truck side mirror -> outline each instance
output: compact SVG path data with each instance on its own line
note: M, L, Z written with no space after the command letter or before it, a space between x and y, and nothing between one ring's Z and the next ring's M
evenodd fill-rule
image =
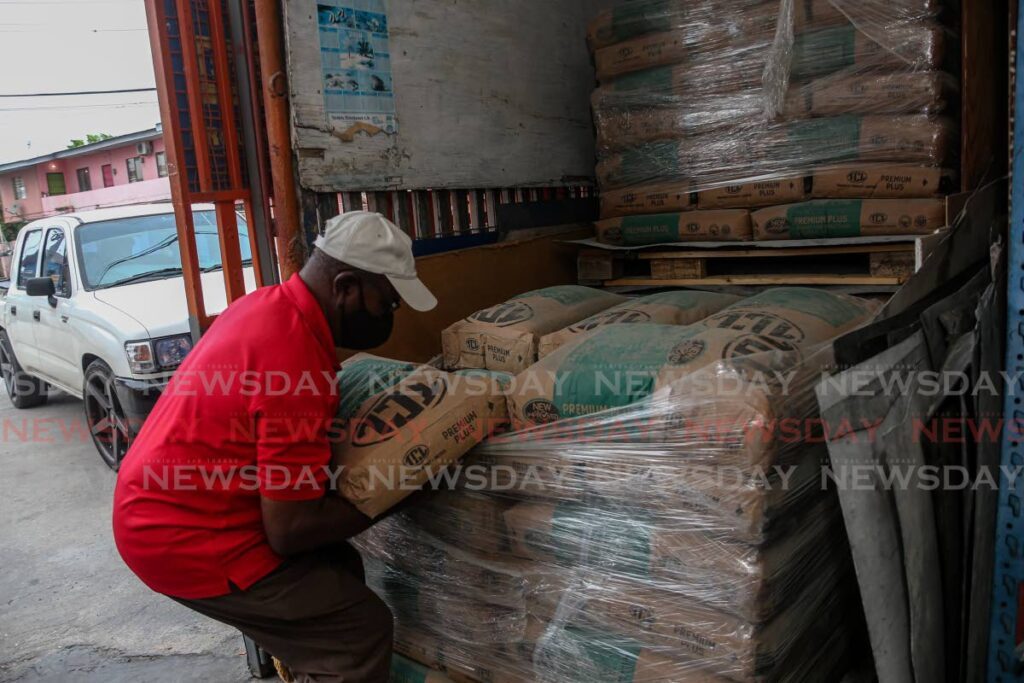
M53 281L50 277L29 278L26 283L26 293L30 296L43 296L50 297L55 295L55 285Z

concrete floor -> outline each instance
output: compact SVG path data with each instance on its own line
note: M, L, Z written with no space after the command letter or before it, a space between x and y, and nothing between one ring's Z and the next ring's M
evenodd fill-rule
M48 405L23 411L15 409L0 390L0 681L153 682L193 680L224 682L249 681L239 633L204 618L162 596L152 593L125 567L116 550L111 533L111 498L115 476L100 460L83 428L82 403L61 393L52 391Z

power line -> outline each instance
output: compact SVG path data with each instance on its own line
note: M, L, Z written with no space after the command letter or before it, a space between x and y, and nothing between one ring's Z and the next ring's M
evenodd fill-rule
M62 31L89 31L93 33L118 32L148 32L147 28L121 28L111 29L65 26L50 26L50 27L34 29L14 28L0 28L0 33L32 33Z
M139 0L0 0L0 6L11 5L54 5L58 4L65 5L71 4L75 5L96 4L114 4L135 3Z
M157 102L130 102L126 103L106 104L80 105L55 105L30 107L0 107L0 112L25 111L62 110L75 109L98 108L110 109L121 108L129 106L156 106Z
M150 92L156 92L156 87L150 87L146 88L137 88L123 89L103 90L81 91L59 92L30 93L12 94L0 94L0 98L20 98L43 97L69 96L99 95L129 93Z

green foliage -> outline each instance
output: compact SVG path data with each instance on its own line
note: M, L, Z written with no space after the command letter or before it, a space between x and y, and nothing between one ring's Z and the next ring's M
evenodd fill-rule
M71 149L84 146L88 144L93 144L110 139L114 136L106 133L91 133L86 135L85 139L71 139L70 143L66 148Z
M25 221L18 221L16 222L0 222L0 229L7 241L11 243L12 245L16 238L18 232L23 225L25 225Z

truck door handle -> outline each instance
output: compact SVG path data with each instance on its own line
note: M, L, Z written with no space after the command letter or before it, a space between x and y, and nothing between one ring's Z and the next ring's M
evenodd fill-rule
M62 322L67 323L69 318L69 316L65 315L61 315L61 318Z
M13 315L17 315L17 307L15 306L11 306L10 309L11 314Z
M32 316L34 320L39 321L41 317L40 312L39 310L34 310Z

